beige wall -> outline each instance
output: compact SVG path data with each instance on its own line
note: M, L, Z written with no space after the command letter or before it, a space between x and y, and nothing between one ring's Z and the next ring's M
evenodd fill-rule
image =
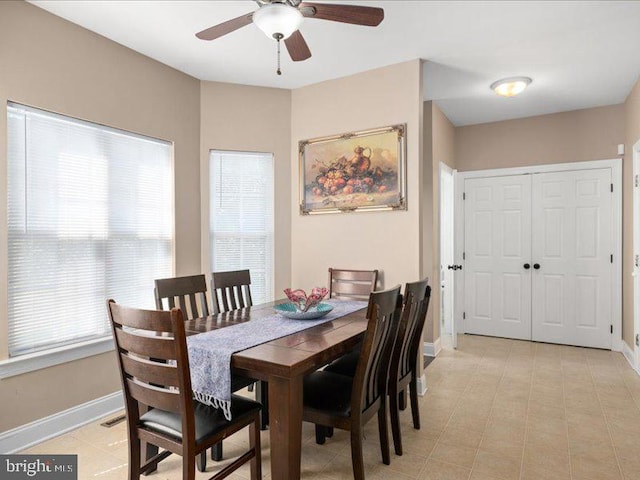
M423 239L423 260L424 270L429 277L432 288L432 292L423 341L431 343L440 336L440 205L440 161L455 169L455 145L456 131L453 125L435 103L429 101L424 103L423 113L424 117L423 131L424 141L424 162L425 170L423 174L424 192L424 210L422 214L426 226Z
M439 169L439 163L441 162L453 169L457 168L455 156L455 150L456 130L454 126L436 104L433 104L432 114L433 116L433 157L436 164L435 168Z
M634 144L640 140L640 80L638 80L629 95L624 105L625 123L625 153L623 175L623 182L624 186L623 197L624 220L623 227L623 339L633 350L635 346L635 334L640 333L634 331L633 315L634 311L633 288L633 279L631 275L633 270L633 214L637 216L640 212L633 212L633 185L632 181L633 169L633 155L632 148Z
M617 145L625 142L625 122L628 143L634 135L640 139L640 107L640 89L637 84L634 92L624 104L573 111L520 119L456 128L455 148L457 169L463 171L594 160L617 158ZM633 315L630 266L632 261L631 170L630 155L624 160L623 203L623 338L628 345L633 345ZM629 124L634 118L636 122L635 131Z
M461 171L522 166L617 158L617 144L624 142L624 122L623 105L615 105L532 117L456 128L455 148L457 169Z
M2 1L0 5L0 104L2 113L6 102L10 100L175 142L176 274L182 274L200 271L200 236L199 143L200 97L199 81L22 1ZM0 381L0 432L119 390L120 386L113 352L6 379ZM6 150L3 146L0 155L0 251L6 251ZM7 302L6 275L0 275L0 332L7 332L6 306ZM3 112L0 116L0 145L6 145L6 116ZM0 359L7 356L6 334L0 336ZM7 265L4 256L0 270L6 273Z
M291 266L291 239L290 232L291 178L290 174L291 156L291 90L246 86L212 82L201 82L201 124L200 129L203 193L207 191L209 151L213 149L267 152L274 154L275 213L274 224L274 290L275 298L281 297L284 289L290 286ZM204 225L208 220L208 206L205 202L202 206ZM203 259L207 258L204 250L208 248L207 241L202 237Z
M298 193L299 166L297 161L292 161L291 175L292 257L292 286L303 288L327 285L327 267L362 269L377 268L383 272L382 283L385 288L421 278L420 251L420 218L419 214L421 166L420 160L421 114L421 61L415 60L297 89L292 92L291 142L291 158L297 159L297 141L311 138L402 123L407 123L407 150L408 210L358 213L300 216Z

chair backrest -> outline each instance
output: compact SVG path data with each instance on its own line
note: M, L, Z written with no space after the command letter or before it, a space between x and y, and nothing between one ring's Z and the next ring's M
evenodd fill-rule
M375 291L378 275L378 270L350 270L329 268L329 298L340 297L359 299L367 299L371 293Z
M171 309L177 306L181 309L187 320L209 316L209 310L206 293L207 289L206 280L203 274L196 275L162 279L156 279L154 292L156 305L157 310L164 310ZM163 300L166 300L167 305L165 308Z
M418 350L421 344L421 339L430 299L431 288L428 284L429 278L423 280L406 284L404 299L404 304L392 356L389 373L389 381L398 381L410 373L416 366L418 359Z
M351 402L351 413L363 414L380 399L382 395L386 395L386 385L391 351L397 330L400 310L398 305L400 297L400 285L391 289L370 294L370 305L368 311L368 321L354 378Z
M211 285L213 309L214 313L216 314L252 306L252 301L250 288L251 280L249 270L237 270L239 271L213 272Z
M130 431L137 428L140 416L138 403L166 411L181 414L183 438L195 440L195 433L191 383L189 369L184 320L180 309L174 308L170 311L141 310L118 305L112 300L108 300L107 305L116 347Z

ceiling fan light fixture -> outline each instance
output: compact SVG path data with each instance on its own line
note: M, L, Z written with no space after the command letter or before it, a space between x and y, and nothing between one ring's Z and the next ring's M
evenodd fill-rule
M258 27L262 31L270 38L278 38L285 39L299 29L303 19L303 15L298 9L286 4L280 3L271 3L260 8L253 13L253 21Z
M528 77L509 77L497 81L491 84L490 88L498 95L506 97L512 97L522 93L525 89L532 81L532 79Z

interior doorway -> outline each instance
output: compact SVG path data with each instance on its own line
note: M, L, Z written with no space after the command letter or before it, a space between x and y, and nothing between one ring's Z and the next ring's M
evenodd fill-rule
M454 223L454 201L455 197L454 180L455 171L440 161L440 286L441 302L440 306L441 330L441 337L447 341L455 348L454 310L455 302L454 294L455 290L455 273L458 269L455 264Z

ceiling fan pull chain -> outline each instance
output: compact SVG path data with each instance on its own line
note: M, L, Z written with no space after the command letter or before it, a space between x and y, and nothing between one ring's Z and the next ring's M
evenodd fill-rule
M281 72L281 55L280 42L281 38L277 38L277 74L279 75L283 74Z

